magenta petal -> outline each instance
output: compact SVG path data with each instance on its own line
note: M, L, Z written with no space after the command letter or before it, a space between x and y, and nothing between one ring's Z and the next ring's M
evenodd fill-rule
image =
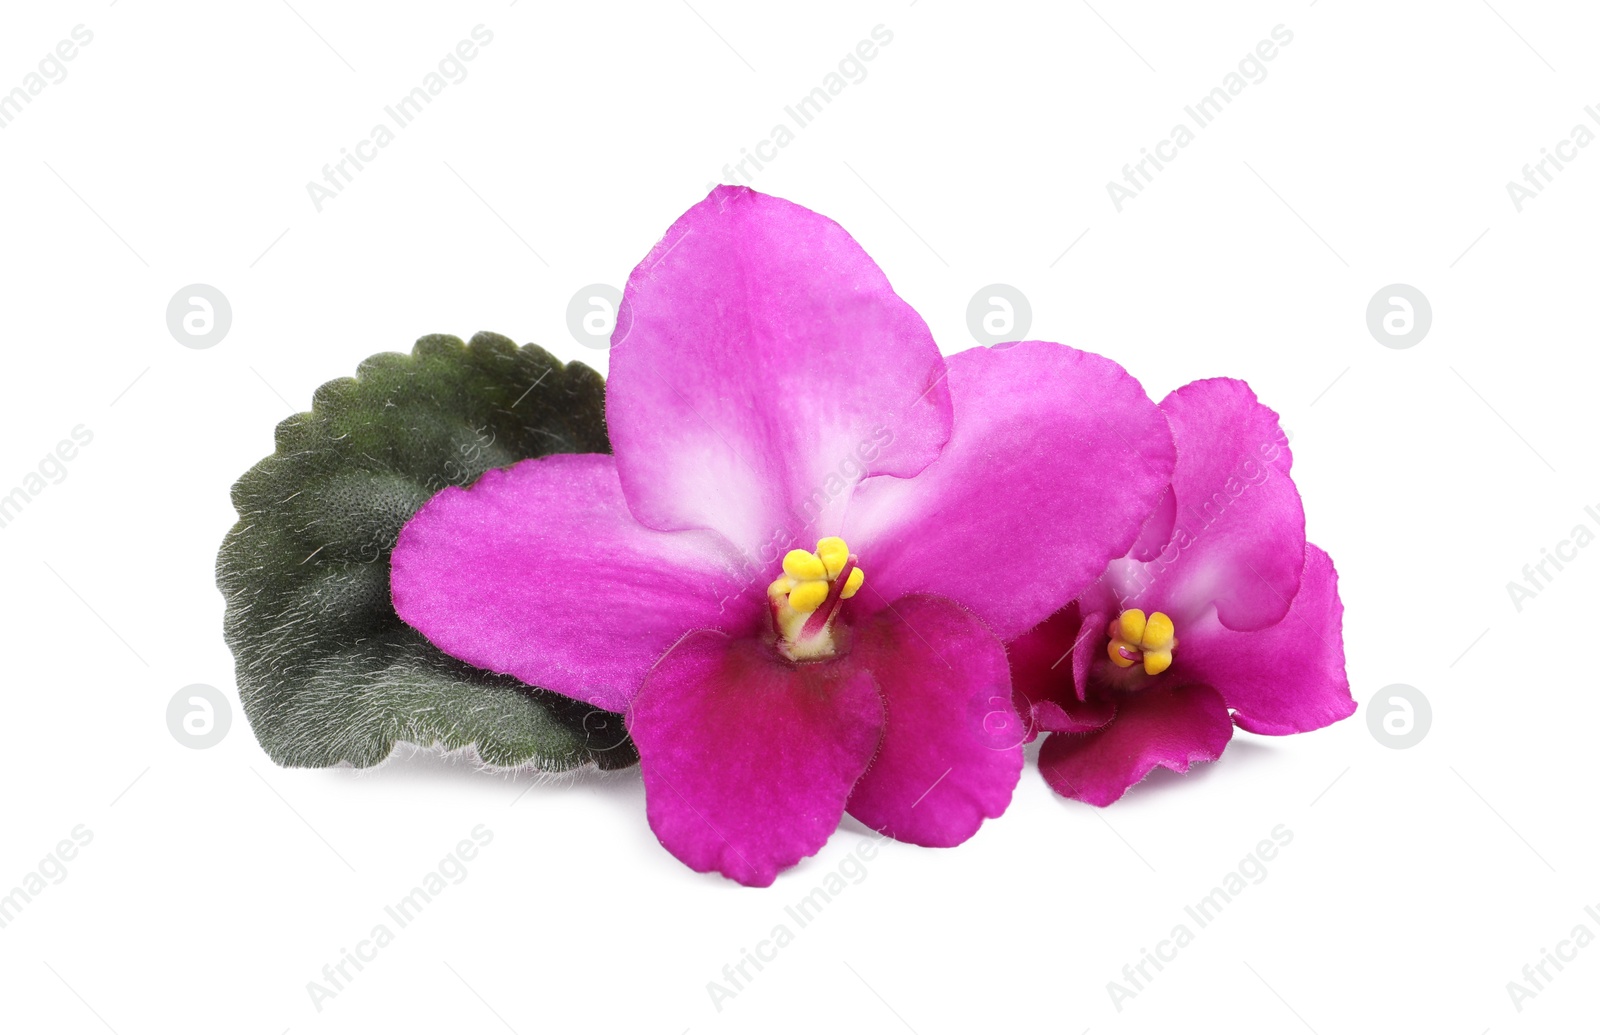
M1134 561L1149 561L1159 556L1171 540L1176 517L1176 500L1170 485L1142 527L1138 538L1127 556Z
M1110 641L1107 632L1111 620L1117 612L1110 610L1086 610L1083 628L1076 643L1073 655L1073 679L1078 701L1086 702L1089 696L1088 689L1089 675L1092 667Z
M1157 559L1114 576L1122 589L1147 610L1164 610L1178 620L1181 639L1185 621L1202 617L1213 603L1223 625L1246 631L1272 625L1284 616L1299 585L1305 540L1302 499L1290 476L1291 454L1275 413L1260 403L1245 382L1221 378L1194 382L1170 394L1160 405L1170 422L1179 457L1173 479L1176 509L1172 540ZM1129 590L1129 577L1141 588Z
M850 661L871 671L884 698L887 715L884 736L876 758L851 795L847 811L861 822L898 840L933 847L952 847L970 838L986 818L998 817L1009 804L1023 765L1024 727L1013 708L1005 648L976 617L950 601L928 595L901 598L856 628Z
M560 453L485 473L470 489L446 488L404 526L393 554L391 588L397 613L443 651L478 667L498 671L612 711L624 710L654 662L688 630L699 626L747 632L763 619L765 603L759 589L748 591L731 546L711 531L664 533L645 528L629 515L610 455Z
M681 217L633 273L625 290L632 328L618 331L610 357L606 415L625 492L635 515L650 528L715 528L760 564L835 532L853 484L866 474L912 475L932 461L949 435L951 415L943 361L924 321L895 293L878 267L840 225L798 205L743 188L720 187Z
M1038 626L1007 644L1016 709L1026 722L1031 714L1029 741L1039 732L1084 732L1101 727L1112 719L1116 709L1114 700L1106 698L1085 702L1088 664L1105 638L1097 634L1109 622L1105 615L1094 613L1087 624L1080 619L1080 605L1076 600Z
M1220 626L1199 630L1181 641L1174 670L1184 678L1214 685L1235 712L1234 720L1241 728L1259 734L1282 735L1315 730L1351 715L1357 706L1349 691L1342 637L1342 604L1338 595L1337 574L1327 553L1308 544L1300 588L1286 617L1276 625L1253 633L1241 633Z
M1003 641L1020 636L1072 599L1128 550L1170 480L1175 456L1166 421L1133 377L1112 360L1054 343L1033 341L963 352L948 359L950 391L956 415L951 438L938 460L913 479L874 479L858 488L843 535L858 552L867 577L865 599L876 604L918 591L946 597L977 613Z
M769 886L780 871L815 853L838 827L849 792L871 760L883 727L883 704L872 676L861 666L845 662L789 663L757 640L698 630L686 637L653 669L626 720L639 751L649 822L663 846L699 873L715 871L748 886Z
M1193 762L1217 760L1229 741L1233 727L1221 694L1201 684L1179 688L1149 687L1123 697L1114 720L1101 730L1084 734L1057 733L1050 735L1040 749L1039 769L1051 787L1064 796L1099 806L1109 805L1158 766L1186 773Z
M1068 700L1063 702L1047 701L1035 707L1034 712L1036 727L1039 732L1085 733L1102 728L1114 719L1117 709L1115 699L1103 698L1089 701Z
M1073 658L1071 652L1081 627L1080 611L1076 600L1044 622L1006 644L1012 682L1014 706L1026 725L1030 742L1038 734L1046 717L1059 718L1067 701L1076 697L1072 683Z

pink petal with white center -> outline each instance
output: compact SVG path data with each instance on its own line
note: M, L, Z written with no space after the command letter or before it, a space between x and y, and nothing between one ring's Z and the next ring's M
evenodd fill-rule
M1288 610L1299 584L1305 544L1304 517L1300 496L1289 474L1292 457L1275 413L1260 403L1245 382L1220 378L1193 382L1170 394L1162 403L1178 452L1172 482L1174 513L1171 539L1157 557L1147 562L1120 561L1112 566L1107 580L1121 598L1121 606L1164 611L1178 623L1180 640L1188 623L1204 616L1213 605L1222 624L1245 632L1277 623Z
M403 528L391 560L391 591L397 614L445 652L478 667L502 673L614 712L624 710L654 663L690 628L714 628L749 634L765 619L764 585L752 588L731 544L708 531L661 532L641 526L628 511L610 455L556 454L485 473L470 489L448 488L434 497Z
M1235 711L1234 720L1239 727L1259 734L1282 735L1316 730L1351 715L1357 706L1350 692L1343 647L1342 628L1343 607L1338 594L1337 575L1329 555L1316 546L1308 545L1300 588L1287 615L1276 625L1250 633L1238 633L1219 624L1198 629L1182 640L1172 675L1214 686Z
M940 458L913 479L875 478L860 486L845 521L845 537L858 553L867 579L862 595L868 608L910 593L929 593L951 599L979 615L1003 641L1016 638L1064 606L1128 550L1171 479L1175 454L1166 420L1133 377L1112 360L1055 343L1032 341L965 351L947 360L956 425Z
M718 530L756 563L775 563L786 550L835 533L854 484L867 475L912 476L933 460L950 434L951 414L943 360L923 319L895 293L878 267L839 224L791 202L737 187L720 187L682 216L631 275L625 294L632 324L619 323L610 357L606 415L624 490L635 516L648 527L665 530L704 528Z

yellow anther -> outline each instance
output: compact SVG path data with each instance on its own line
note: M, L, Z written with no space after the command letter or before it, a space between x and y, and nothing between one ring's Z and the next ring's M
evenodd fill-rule
M1174 626L1170 618L1164 613L1158 611L1152 613L1144 623L1144 627L1140 636L1128 636L1129 641L1138 642L1146 651L1160 651L1169 648L1173 643Z
M1146 676L1158 676L1171 666L1176 645L1174 624L1169 616L1159 611L1147 615L1141 609L1131 608L1122 612L1108 627L1109 642L1107 646L1108 657L1118 668L1127 669L1139 662Z
M864 583L864 573L852 564L853 558L845 541L835 535L818 539L815 553L793 548L782 559L783 574L769 585L768 593L773 605L772 614L777 649L791 661L806 661L833 656L836 647L833 635L833 624L841 602L855 595ZM841 580L845 567L850 567L850 574Z
M822 580L809 580L801 582L793 588L789 595L789 605L793 610L803 613L813 612L823 604L828 595L829 583Z
M1119 618L1119 630L1120 638L1130 644L1135 645L1140 644L1147 624L1145 613L1139 609L1129 609L1122 612Z
M826 580L828 576L824 562L815 555L805 550L793 549L785 555L782 566L785 573L794 579L802 581L817 580Z
M836 579L849 557L849 548L842 538L833 536L820 539L817 544L816 555L825 567L827 579Z
M1150 676L1156 676L1163 672L1171 665L1172 659L1171 650L1145 650L1143 654L1143 667L1146 674Z

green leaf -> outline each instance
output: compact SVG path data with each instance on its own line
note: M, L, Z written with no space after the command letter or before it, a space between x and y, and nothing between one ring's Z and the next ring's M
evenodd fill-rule
M242 703L257 738L274 761L285 766L375 765L401 741L454 749L472 745L486 764L561 771L594 761L602 768L623 768L638 760L619 716L450 658L399 619L389 600L389 557L403 524L435 493L448 485L469 485L487 470L555 452L608 452L602 378L581 363L564 365L535 345L521 347L499 335L480 333L469 344L446 334L421 338L410 354L374 355L359 366L357 376L325 383L315 394L312 412L292 416L277 426L276 449L235 484L232 499L240 517L219 552L217 579L226 600L225 636L234 653Z

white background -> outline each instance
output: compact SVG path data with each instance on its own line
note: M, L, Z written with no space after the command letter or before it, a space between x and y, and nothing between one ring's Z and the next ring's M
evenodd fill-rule
M1593 454L1595 203L1600 147L1587 148L1518 212L1505 189L1600 103L1594 12L1552 2L1132 4L807 3L505 4L157 3L8 4L0 32L0 89L10 90L80 23L95 38L0 134L4 328L0 493L11 489L80 423L95 440L0 536L5 638L0 891L22 879L79 823L94 839L0 935L0 1027L74 1032L687 1031L1294 1031L1567 1032L1594 1027L1600 946L1586 949L1518 1012L1506 987L1600 903L1591 785L1599 548L1582 553L1518 612L1505 586L1600 506ZM1340 565L1355 717L1323 732L1279 740L1239 734L1222 760L1187 778L1157 775L1106 812L1056 798L1029 765L1008 814L955 851L885 844L866 872L719 1012L706 991L867 835L850 819L820 855L760 891L688 872L650 836L637 771L556 779L478 773L468 762L408 750L377 771L279 771L256 745L241 714L220 746L192 751L169 735L164 710L180 686L208 682L236 701L212 564L233 515L227 490L317 386L425 333L494 330L606 368L566 331L567 299L590 282L620 283L667 226L880 23L894 40L754 181L851 229L950 352L971 346L965 307L983 284L1014 284L1032 301L1032 335L1112 354L1158 397L1197 376L1246 377L1290 430L1312 538ZM318 1013L306 989L478 823L495 835L468 872ZM454 84L319 213L304 188L481 23L495 36ZM1294 42L1120 214L1105 189L1281 23ZM1106 989L1280 823L1295 837L1252 885L1119 1012ZM166 329L167 300L197 281L230 298L234 325L214 349L185 349ZM1391 750L1368 731L1368 701L1395 682L1417 687L1433 705L1433 727L1418 746ZM1434 323L1415 348L1385 348L1366 328L1368 299L1396 281L1427 295Z

